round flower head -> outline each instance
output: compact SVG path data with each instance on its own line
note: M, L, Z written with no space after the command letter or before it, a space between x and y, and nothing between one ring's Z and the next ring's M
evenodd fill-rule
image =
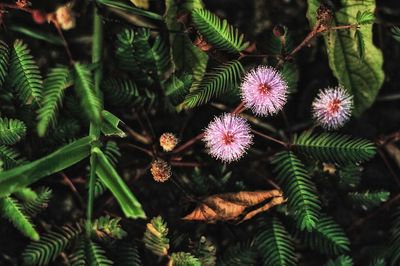
M163 160L158 159L158 160L153 161L151 165L151 169L150 170L154 180L158 182L164 182L168 180L171 176L171 167L168 163Z
M313 116L321 126L329 130L332 129L336 129L342 126L350 117L353 104L352 96L348 94L348 93L344 88L339 86L334 88L328 88L321 91L315 99L312 105L313 111Z
M264 66L260 66L247 73L241 86L241 91L242 99L245 104L245 107L251 109L256 114L262 116L271 115L276 113L282 109L287 99L288 88L287 84L280 73L275 68Z
M210 155L225 162L230 162L240 159L252 142L253 135L250 132L250 127L246 120L236 115L230 114L227 113L215 118L208 126L205 130L203 139Z
M178 142L178 140L176 136L172 133L164 133L160 136L159 143L160 141L160 146L162 147L164 151L169 152L173 150L176 146Z

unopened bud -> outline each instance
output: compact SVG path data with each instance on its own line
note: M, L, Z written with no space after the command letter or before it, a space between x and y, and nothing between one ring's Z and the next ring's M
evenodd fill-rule
M171 176L171 166L166 162L162 160L158 159L158 160L153 161L151 165L151 169L150 170L154 180L158 182L164 182L168 180Z
M160 145L163 149L164 151L169 152L173 150L176 146L178 142L178 140L176 136L172 133L163 133L160 137L159 142L160 140Z
M47 18L46 14L39 10L34 10L32 13L32 19L33 19L35 23L40 24L42 24L46 22Z
M274 25L273 32L274 36L278 38L285 36L286 32L285 33L285 28L281 25L276 25L275 27Z
M332 9L328 6L324 4L320 5L317 11L317 17L316 17L320 24L321 25L325 27L330 27L331 24L333 20L333 16L334 17Z
M75 17L71 8L70 4L65 4L67 5L60 6L55 12L56 21L57 21L60 26L63 30L69 30L75 27L76 21Z

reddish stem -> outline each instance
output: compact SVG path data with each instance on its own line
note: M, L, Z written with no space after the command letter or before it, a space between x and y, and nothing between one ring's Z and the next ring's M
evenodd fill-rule
M204 133L201 133L186 142L180 146L173 150L173 154L178 153L186 149L195 143L199 140L200 140L204 137Z

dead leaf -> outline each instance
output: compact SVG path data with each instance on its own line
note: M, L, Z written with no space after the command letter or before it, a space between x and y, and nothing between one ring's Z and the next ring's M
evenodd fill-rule
M149 0L131 0L131 1L136 7L146 9L146 10L149 9Z
M193 212L183 218L185 220L194 220L210 222L211 223L217 221L239 220L239 223L251 218L255 215L272 207L280 204L284 202L281 190L271 190L269 191L256 191L252 192L248 191L244 191L235 193L230 193L218 194L207 197L199 206L197 206ZM271 199L271 201L253 211L246 213L247 209L263 202L268 199ZM246 215L241 220L242 215Z

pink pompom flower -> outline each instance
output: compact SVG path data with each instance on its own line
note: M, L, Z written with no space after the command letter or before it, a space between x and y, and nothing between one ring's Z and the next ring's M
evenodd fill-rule
M250 132L250 126L245 119L233 114L226 113L218 117L215 117L205 130L203 140L205 143L209 153L213 157L228 163L237 160L242 157L251 144L252 142L253 136Z
M353 98L343 87L339 86L338 87L330 88L325 89L320 92L315 99L312 105L313 112L313 116L320 125L325 128L329 130L338 128L344 125L350 117L353 105Z
M282 109L287 100L288 86L281 74L275 68L267 66L260 66L247 73L241 86L241 96L246 108L251 109L256 115L263 116L271 115L276 113Z

